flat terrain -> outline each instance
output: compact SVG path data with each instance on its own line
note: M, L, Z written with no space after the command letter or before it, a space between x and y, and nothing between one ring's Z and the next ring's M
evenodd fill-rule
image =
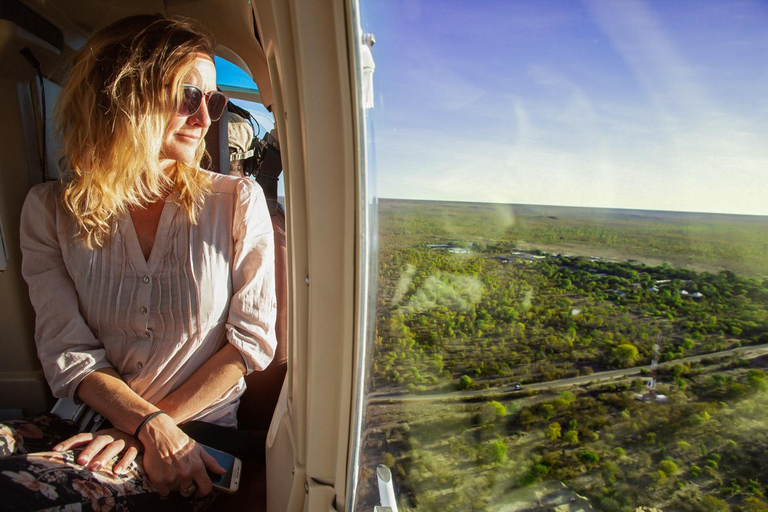
M768 341L768 218L711 214L417 201L381 200L379 205L380 249L376 335L369 387L373 394L368 409L358 502L371 507L376 503L374 468L382 462L392 468L402 510L580 510L635 511L638 506L654 506L662 510L767 510L768 475L759 461L768 443L768 385L762 348ZM647 381L653 377L665 402L636 400L648 394ZM656 375L649 369L654 359L660 363Z
M618 260L638 260L650 265L659 265L666 262L674 266L713 272L728 270L747 277L768 278L768 217L739 215L570 207L381 199L379 203L380 226L382 247L436 240L462 240L480 243L511 243L521 248L535 248L547 251L584 256L597 256ZM385 240L390 234L398 235Z

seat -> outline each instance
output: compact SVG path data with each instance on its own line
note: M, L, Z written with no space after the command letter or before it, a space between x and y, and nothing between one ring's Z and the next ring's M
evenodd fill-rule
M277 307L277 318L276 325L277 345L273 361L265 370L254 372L246 377L247 389L241 398L238 414L238 429L250 432L262 448L287 372L287 261L285 212L280 208L276 208L272 217L275 241L275 276ZM217 511L241 510L262 511L266 510L266 465L263 452L259 451L259 460L244 460L239 491L233 495L222 494L216 501L210 510ZM206 142L211 157L210 170L229 174L229 151L222 150L227 144L227 116L224 116L209 129Z

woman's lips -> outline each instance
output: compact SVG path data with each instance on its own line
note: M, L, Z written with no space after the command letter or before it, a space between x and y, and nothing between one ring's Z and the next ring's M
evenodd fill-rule
M200 141L200 136L187 134L179 133L175 135L185 141L196 143Z

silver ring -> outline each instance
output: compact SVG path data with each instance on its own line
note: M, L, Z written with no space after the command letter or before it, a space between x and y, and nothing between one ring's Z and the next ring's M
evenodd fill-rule
M180 494L184 497L188 497L192 495L195 491L196 490L196 486L197 485L193 484L187 488L180 491Z

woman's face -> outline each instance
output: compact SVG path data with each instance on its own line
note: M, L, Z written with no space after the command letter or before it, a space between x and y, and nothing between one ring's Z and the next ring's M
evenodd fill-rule
M197 112L190 116L176 115L170 122L163 141L161 159L161 163L163 167L169 166L175 162L183 162L191 165L195 163L195 154L211 123L205 99ZM209 57L201 54L194 62L194 67L182 82L196 86L206 93L216 90L216 73L214 64Z

